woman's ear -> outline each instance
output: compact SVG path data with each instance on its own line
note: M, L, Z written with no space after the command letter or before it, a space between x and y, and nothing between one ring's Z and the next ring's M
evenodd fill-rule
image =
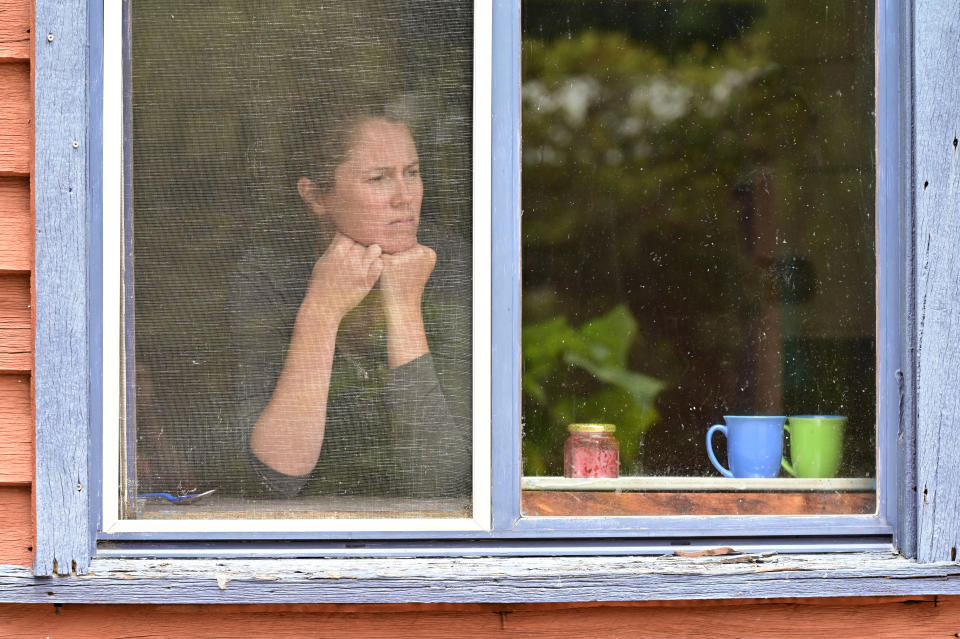
M306 177L301 177L297 182L297 189L300 196L315 215L322 217L326 215L326 209L322 192L315 182Z

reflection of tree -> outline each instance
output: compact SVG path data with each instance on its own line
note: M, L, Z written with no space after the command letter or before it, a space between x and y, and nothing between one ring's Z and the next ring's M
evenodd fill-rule
M666 54L619 33L585 30L546 42L528 37L523 44L523 194L524 326L543 326L560 315L579 325L623 303L640 322L640 338L629 352L630 367L669 382L660 411L688 445L685 460L700 454L701 429L721 410L783 411L781 381L783 280L796 263L797 218L810 203L802 200L811 164L827 165L838 160L811 142L824 114L809 103L812 93L791 69L778 62L770 31L754 30L714 48L694 43L685 51ZM554 446L563 424L528 394L524 407L524 455L531 471L558 473L560 451ZM828 202L842 182L834 179L834 186L812 198ZM570 382L569 397L582 396L584 388ZM611 404L602 411L614 415L619 409Z

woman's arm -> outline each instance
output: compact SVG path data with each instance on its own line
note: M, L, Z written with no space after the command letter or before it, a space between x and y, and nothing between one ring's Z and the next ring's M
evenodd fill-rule
M269 468L287 475L303 476L309 474L317 463L323 443L326 421L327 402L337 330L344 315L361 301L380 277L383 266L379 246L365 247L338 233L326 253L316 262L306 294L297 314L290 343L281 373L269 402L257 420L251 435L250 446L255 456Z
M448 384L442 387L436 364L438 359L430 353L426 336L423 309L424 290L436 262L435 251L419 245L408 251L391 256L385 255L381 286L387 322L387 355L390 368L384 394L384 401L393 433L393 466L397 492L424 497L453 497L469 495L471 470L471 429L468 388L461 389L454 379L445 380ZM466 326L469 335L469 317L466 324L461 323L449 333L454 333ZM469 371L468 359L461 367ZM452 334L445 337L456 340L459 336Z
M436 255L432 249L419 244L413 248L398 254L382 256L383 270L381 277L381 288L387 325L387 357L389 368L395 369L429 352L422 313L423 291L435 265Z

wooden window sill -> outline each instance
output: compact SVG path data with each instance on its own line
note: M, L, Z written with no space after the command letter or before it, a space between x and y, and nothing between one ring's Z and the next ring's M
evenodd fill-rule
M734 515L865 514L874 513L876 506L875 483L872 478L801 479L797 478L753 479L734 479L711 477L623 477L612 479L576 479L560 477L524 477L522 484L522 512L524 516L605 516Z

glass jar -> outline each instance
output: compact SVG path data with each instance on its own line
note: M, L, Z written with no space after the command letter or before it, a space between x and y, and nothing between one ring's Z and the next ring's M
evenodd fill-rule
M565 443L564 452L564 476L570 478L614 478L619 477L619 446L614 434L616 425L610 424L577 423L568 425L569 435Z

